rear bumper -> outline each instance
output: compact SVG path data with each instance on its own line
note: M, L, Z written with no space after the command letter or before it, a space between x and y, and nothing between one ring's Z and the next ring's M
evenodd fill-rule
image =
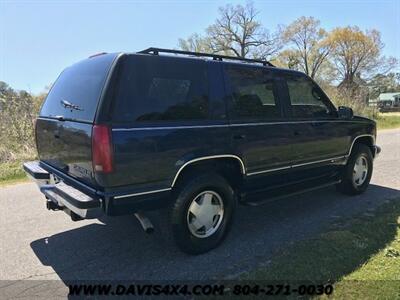
M47 200L47 208L54 210L62 210L70 215L73 220L96 218L103 214L114 216L131 214L142 211L159 209L167 205L170 199L169 189L159 190L152 192L131 191L131 189L123 190L110 190L104 191L95 189L86 185L72 177L67 175L45 163L37 161L23 163L23 167L28 176L36 182Z
M104 211L102 207L102 199L99 197L94 197L82 192L79 190L59 179L41 167L38 161L24 162L23 167L25 171L38 185L41 191L45 196L48 202L47 207L48 209L57 210L62 210L69 214L73 220L96 218L100 216Z

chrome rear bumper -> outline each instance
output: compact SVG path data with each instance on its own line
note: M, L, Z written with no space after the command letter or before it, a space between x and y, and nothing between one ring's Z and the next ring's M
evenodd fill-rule
M102 199L92 197L58 179L52 174L41 167L38 161L33 161L22 164L25 171L39 186L40 190L51 203L47 203L47 208L54 210L62 210L71 216L72 220L86 219L95 218L103 214L102 203Z

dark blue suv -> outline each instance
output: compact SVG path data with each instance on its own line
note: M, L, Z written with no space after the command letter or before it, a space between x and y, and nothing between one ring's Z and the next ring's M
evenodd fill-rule
M135 214L145 228L152 229L149 220L143 215L143 211L168 207L173 235L178 245L183 251L194 254L207 251L217 246L226 236L238 203L257 205L280 197L334 184L345 194L359 194L366 190L372 174L373 160L381 149L375 145L376 123L366 118L353 116L351 109L343 107L336 108L317 84L303 73L274 67L269 62L214 55L153 48L138 53L99 54L66 68L51 88L36 123L36 143L40 160L23 164L25 171L38 182L41 192L46 196L48 209L65 211L75 220L98 217L101 213L112 216Z

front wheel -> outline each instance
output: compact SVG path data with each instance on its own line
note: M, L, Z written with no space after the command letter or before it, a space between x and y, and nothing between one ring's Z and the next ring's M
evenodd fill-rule
M198 254L206 252L216 247L224 238L229 230L236 206L236 201L233 190L226 179L217 174L204 174L187 180L177 192L177 198L171 209L171 222L174 239L181 250L190 254Z
M337 186L338 190L343 193L349 195L355 195L363 193L367 188L369 184L372 174L373 168L373 159L372 154L370 148L365 145L361 144L356 144L353 149L352 153L343 172L341 184L340 182Z

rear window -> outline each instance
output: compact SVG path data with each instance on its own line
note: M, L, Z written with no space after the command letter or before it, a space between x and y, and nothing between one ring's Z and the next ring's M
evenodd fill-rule
M123 62L115 95L116 102L114 103L113 116L114 121L123 123L144 122L199 120L207 119L209 115L209 103L206 64L202 61L194 61L169 57L131 56L127 56Z
M40 112L40 116L49 117L63 116L66 119L93 122L95 115L98 102L109 71L116 54L106 54L84 60L65 69L60 75L52 87Z

